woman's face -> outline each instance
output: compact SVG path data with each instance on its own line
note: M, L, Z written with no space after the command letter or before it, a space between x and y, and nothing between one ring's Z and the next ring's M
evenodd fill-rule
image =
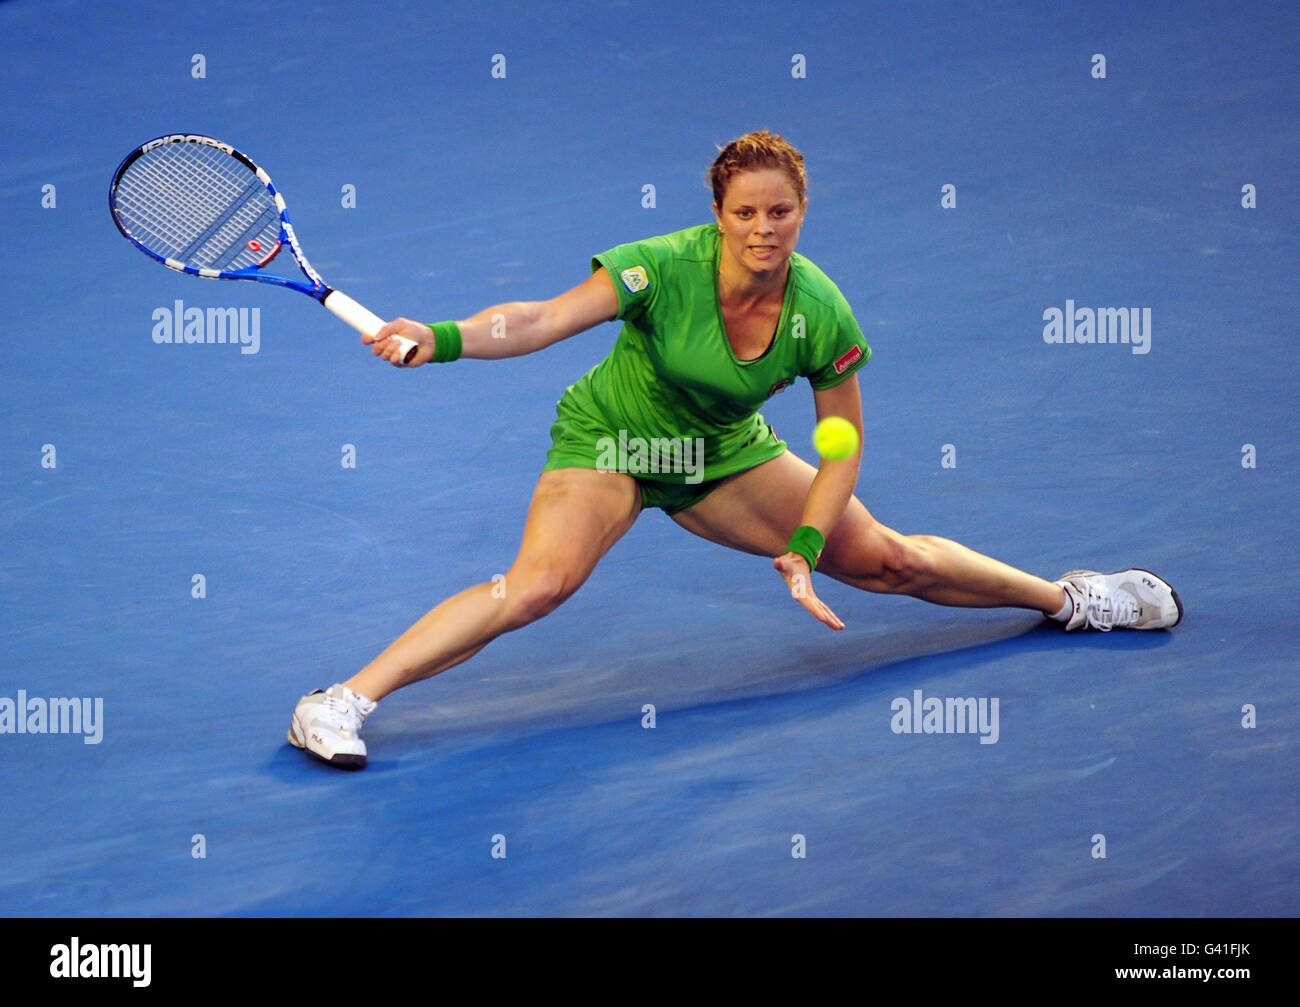
M783 271L797 243L806 208L806 197L801 199L789 177L782 170L764 168L744 172L733 177L728 184L721 208L715 203L714 208L722 238L724 253L753 273L770 274Z

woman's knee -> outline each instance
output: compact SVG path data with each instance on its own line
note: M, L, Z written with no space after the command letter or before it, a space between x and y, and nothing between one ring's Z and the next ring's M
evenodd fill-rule
M870 590L905 593L923 583L933 567L933 550L928 536L905 536L874 522L869 528L829 544L818 568L839 579L858 584Z
M899 536L899 545L895 560L897 574L904 583L910 586L928 583L935 568L935 558L934 537L927 535Z
M500 583L501 597L507 608L507 622L513 629L543 617L556 609L575 592L582 580L556 564L513 566Z

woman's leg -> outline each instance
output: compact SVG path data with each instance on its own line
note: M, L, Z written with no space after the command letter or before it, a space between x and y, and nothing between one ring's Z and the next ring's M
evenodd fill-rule
M519 553L502 584L482 583L456 594L432 609L344 685L375 702L404 685L433 676L469 658L498 636L521 627L553 611L584 583L600 559L634 523L641 509L639 490L631 476L584 469L563 469L544 472L539 479L530 507Z
M907 594L943 605L974 607L1021 607L1052 615L1064 607L1066 595L1061 586L1023 572L952 541L929 535L904 536L878 523L855 495L827 539L817 570L835 579L874 592ZM774 557L784 553L790 537L800 523L802 512L816 469L788 451L777 458L729 479L702 501L673 516L677 523L706 539L753 554Z

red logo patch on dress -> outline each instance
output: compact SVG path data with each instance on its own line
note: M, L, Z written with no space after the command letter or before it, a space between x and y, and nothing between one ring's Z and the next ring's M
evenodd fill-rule
M855 346L834 362L834 368L837 374L842 374L849 367L858 361L862 356L862 351L860 347Z

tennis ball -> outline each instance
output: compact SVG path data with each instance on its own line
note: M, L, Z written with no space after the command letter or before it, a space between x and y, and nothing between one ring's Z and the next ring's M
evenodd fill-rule
M841 460L849 458L858 450L859 438L856 428L846 419L836 416L830 416L818 423L813 434L813 444L820 456L832 460Z

